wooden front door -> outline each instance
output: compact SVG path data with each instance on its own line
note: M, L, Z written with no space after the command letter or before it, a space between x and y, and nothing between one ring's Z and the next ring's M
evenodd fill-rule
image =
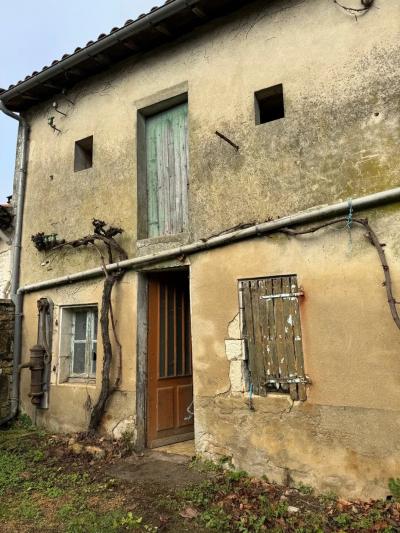
M194 434L193 405L193 389L190 320L189 281L187 272L178 271L172 273L152 276L149 280L148 375L147 446L152 448L186 440L192 439Z

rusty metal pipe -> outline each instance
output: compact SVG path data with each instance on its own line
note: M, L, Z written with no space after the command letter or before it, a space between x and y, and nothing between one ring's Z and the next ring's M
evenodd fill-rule
M31 363L29 360L29 362L22 364L18 365L18 369L19 373L22 369L30 369L31 367Z
M43 377L45 366L45 354L46 352L44 347L40 345L34 345L30 351L30 360L26 363L18 365L18 374L23 369L28 368L31 372L31 389L29 395L31 398L31 403L34 405L39 406L41 402L41 399L44 394L43 384Z

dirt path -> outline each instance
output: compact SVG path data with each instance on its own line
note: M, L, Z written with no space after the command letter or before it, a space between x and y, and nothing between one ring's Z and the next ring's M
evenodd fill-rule
M158 485L160 489L167 491L174 490L180 490L204 481L210 476L205 473L189 467L191 463L191 459L185 456L155 451L148 451L141 456L134 455L113 465L113 466L105 471L110 476L135 484L152 485Z

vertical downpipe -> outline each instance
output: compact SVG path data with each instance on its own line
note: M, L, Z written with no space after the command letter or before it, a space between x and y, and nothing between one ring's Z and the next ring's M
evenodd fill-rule
M21 116L9 110L0 99L0 111L19 122L19 129L18 136L20 140L20 157L17 156L17 165L19 162L19 168L17 176L16 191L16 200L14 197L14 206L16 201L15 230L13 243L12 266L11 293L11 298L15 306L14 341L13 365L11 399L11 411L8 416L0 420L0 426L12 420L18 414L19 400L19 365L21 360L22 328L23 292L19 291L20 279L20 267L23 217L26 185L27 159L29 128L27 121Z

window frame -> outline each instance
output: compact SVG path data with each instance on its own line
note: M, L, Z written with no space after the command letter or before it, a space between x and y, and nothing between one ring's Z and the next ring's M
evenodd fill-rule
M75 141L74 146L74 173L84 171L93 168L94 158L94 135L90 135L86 137Z
M98 307L95 303L86 305L66 306L61 307L60 349L60 362L59 383L89 382L95 383L96 379L97 365L98 341ZM84 372L80 373L74 371L75 353L75 344L85 345L85 355ZM86 312L85 339L76 339L76 317L79 312ZM93 352L96 352L96 359L93 358ZM63 353L63 348L68 353ZM70 339L66 339L69 335ZM62 359L66 360L64 363Z
M278 84L259 90L254 93L255 113L255 122L256 126L268 124L277 120L281 120L285 118L285 101L284 88L282 83L278 83ZM265 115L270 115L268 119L265 118Z

